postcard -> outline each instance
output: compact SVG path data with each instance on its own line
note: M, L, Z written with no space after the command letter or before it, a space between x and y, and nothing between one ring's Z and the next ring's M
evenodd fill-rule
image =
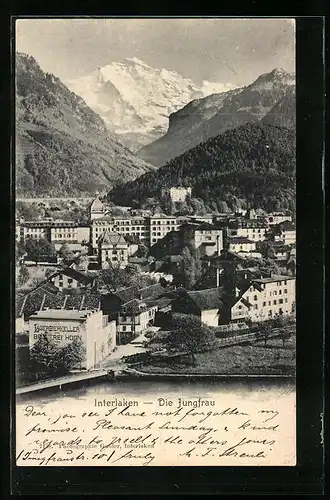
M280 18L35 18L15 19L15 168L16 308L15 347L16 369L16 465L21 467L122 466L296 466L296 124L295 19Z

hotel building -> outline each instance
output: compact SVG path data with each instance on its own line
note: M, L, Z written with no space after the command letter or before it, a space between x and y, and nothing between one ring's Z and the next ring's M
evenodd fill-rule
M82 362L78 368L85 369L91 369L96 368L103 359L111 353L116 345L116 321L108 322L108 316L104 315L101 310L77 310L55 309L41 310L30 316L29 323L29 341L30 349L37 341L41 335L45 335L56 343L57 346L63 346L77 339L81 339L85 350L85 355Z

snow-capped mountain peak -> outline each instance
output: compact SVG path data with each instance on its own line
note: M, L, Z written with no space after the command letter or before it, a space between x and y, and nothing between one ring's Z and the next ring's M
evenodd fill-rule
M134 149L134 142L145 145L163 135L168 130L169 115L181 108L191 101L219 91L230 90L223 85L205 81L199 87L190 79L182 76L175 71L163 68L162 69L154 68L136 57L124 59L120 62L113 62L97 69L92 74L69 81L67 84L71 91L81 96L91 108L101 116L110 130L120 135L122 141Z

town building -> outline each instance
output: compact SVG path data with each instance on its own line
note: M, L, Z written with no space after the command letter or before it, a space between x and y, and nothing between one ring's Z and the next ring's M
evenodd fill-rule
M172 302L172 311L178 313L187 314L191 314L199 317L202 323L215 327L220 324L229 322L227 300L228 300L226 292L223 287L193 291L182 290Z
M31 349L41 336L45 335L51 340L55 342L57 346L61 347L77 339L82 341L85 351L84 358L77 368L89 370L98 367L99 363L112 352L116 344L116 325L115 321L108 321L108 317L103 314L101 310L77 310L55 309L50 309L46 310L42 310L30 316L29 323L29 344Z
M128 264L129 250L130 245L125 239L123 235L116 232L111 232L107 230L99 237L98 243L98 249L99 265L101 269L107 268L109 264L113 264L120 265L120 267L124 267Z
M162 197L169 196L170 199L172 203L181 202L185 202L187 198L187 197L191 196L192 191L191 187L186 188L181 186L177 186L179 187L172 187L168 189L163 189L162 192Z
M82 244L88 244L90 240L90 228L87 226L80 226L73 221L55 221L51 224L50 231L50 241L55 245L55 249L59 250L64 243L67 243L72 246L77 246L78 249Z
M273 318L278 315L289 315L293 312L295 304L295 278L292 276L273 276L265 278L254 279L246 289L238 295L231 308L231 321L243 321L248 319L254 322L268 320Z
M202 255L213 255L216 251L219 255L223 248L223 229L216 225L208 224L184 224L180 229L180 233L182 240L182 246L190 246L196 249L199 249Z
M268 224L265 220L261 219L248 220L242 219L238 219L229 221L227 229L227 237L243 237L253 241L262 241L267 238Z
M140 215L131 215L127 217L114 216L113 220L113 224L114 230L126 236L131 236L134 240L146 245L150 245L150 223L148 217L144 217Z
M168 216L164 214L155 214L149 218L150 224L150 246L152 246L167 235L170 231L178 231L179 227L177 220L174 216Z
M91 289L95 287L96 279L95 274L87 271L83 271L76 268L73 266L58 270L47 279L60 291L67 289L86 288Z
M233 237L228 237L226 241L228 251L236 253L245 252L256 252L256 241L251 240L247 237L237 236L231 236Z
M25 241L29 238L36 239L45 239L51 242L51 226L52 222L44 220L37 220L35 221L25 221L21 223L20 230L20 240Z
M270 236L275 242L277 241L281 242L285 245L292 245L296 243L296 227L292 222L286 221L272 227L270 232Z
M147 329L148 326L154 322L155 316L158 311L166 311L170 310L171 301L167 295L168 290L164 288L159 283L142 288L134 286L124 288L102 295L101 300L101 307L105 314L108 314L110 318L115 319L117 324L117 342L120 344L129 342L138 335Z
M292 222L292 215L288 212L273 212L267 215L267 221L270 227L271 226L276 225L286 221Z
M99 193L96 193L96 197L93 201L90 207L90 217L91 221L104 217L106 213L106 207L102 202L99 197Z

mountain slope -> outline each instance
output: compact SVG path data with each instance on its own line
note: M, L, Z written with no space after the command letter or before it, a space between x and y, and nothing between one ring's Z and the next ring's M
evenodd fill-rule
M283 112L285 108L281 110L274 106L284 98L287 94L292 95L294 91L295 76L280 69L275 69L270 73L262 75L249 86L224 93L211 96L190 103L178 112L170 116L169 129L166 135L154 142L138 150L137 154L140 158L157 166L163 165L168 161L200 143L225 131L246 123L259 121L270 112ZM287 122L294 121L295 110L288 106L285 111L289 114Z
M67 88L59 79L42 71L34 58L23 54L16 54L16 186L18 195L72 195L93 193L97 190L108 190L119 181L133 179L152 168L136 157L120 143L110 135L102 119L90 109L82 99L71 92Z
M151 142L166 133L168 126L168 116L192 100L212 92L219 88L219 84L205 81L199 88L191 79L183 77L175 71L153 68L137 58L126 58L121 62L114 62L98 69L90 75L78 78L67 82L69 88L84 99L89 106L103 118L110 131L114 132L120 136L123 143L135 148Z
M295 89L290 87L282 99L277 102L274 106L261 121L266 124L293 129L295 129L296 125L296 102Z
M111 191L108 196L113 202L129 205L143 204L149 198L161 199L162 188L180 185L192 187L192 197L202 200L207 208L213 210L221 209L223 202L233 206L237 200L243 200L259 208L270 210L282 208L294 208L295 190L295 131L264 124L255 124L246 124L210 139L176 158L154 172L147 173L134 181L118 187Z

